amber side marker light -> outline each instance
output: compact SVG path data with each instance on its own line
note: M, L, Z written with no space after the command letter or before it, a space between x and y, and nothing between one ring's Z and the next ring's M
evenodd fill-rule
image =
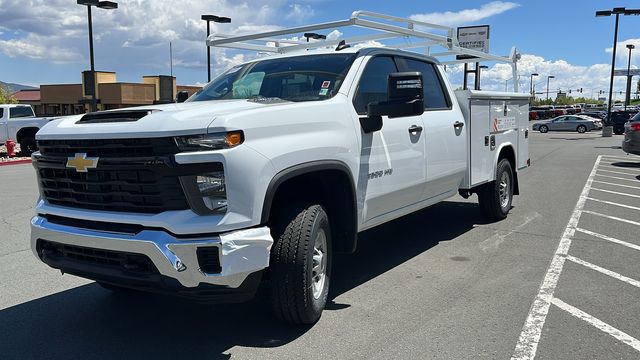
M229 148L230 147L234 147L241 144L242 143L244 139L243 132L241 131L231 131L226 134L226 142Z

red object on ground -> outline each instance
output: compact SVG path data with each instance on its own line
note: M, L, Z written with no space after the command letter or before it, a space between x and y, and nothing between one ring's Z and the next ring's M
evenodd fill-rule
M16 144L13 140L9 139L5 141L5 146L7 150L7 153L8 157L14 157L15 155L15 148Z

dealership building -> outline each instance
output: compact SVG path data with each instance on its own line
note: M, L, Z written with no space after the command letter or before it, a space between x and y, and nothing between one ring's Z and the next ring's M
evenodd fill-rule
M18 91L13 95L19 103L32 105L38 116L56 116L82 114L90 111L91 107L92 91L95 91L99 111L106 110L173 102L178 91L185 91L191 95L202 88L197 86L181 86L176 84L176 78L172 76L161 75L149 76L143 76L142 83L130 83L117 81L115 72L96 71L92 80L91 71L84 71L82 75L82 83L76 84L57 84L41 85L39 89Z

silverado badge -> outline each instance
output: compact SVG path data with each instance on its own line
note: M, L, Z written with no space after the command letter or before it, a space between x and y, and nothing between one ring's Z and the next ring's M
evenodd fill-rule
M97 157L87 157L87 153L76 153L74 157L68 157L66 168L74 168L78 172L86 172L90 169L96 169L99 158Z

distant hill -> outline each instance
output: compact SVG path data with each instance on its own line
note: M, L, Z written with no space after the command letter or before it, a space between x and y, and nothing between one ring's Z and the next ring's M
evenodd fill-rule
M10 94L16 92L16 91L33 89L37 89L37 88L30 86L12 83L7 83L0 81L0 85L5 87L8 91Z

